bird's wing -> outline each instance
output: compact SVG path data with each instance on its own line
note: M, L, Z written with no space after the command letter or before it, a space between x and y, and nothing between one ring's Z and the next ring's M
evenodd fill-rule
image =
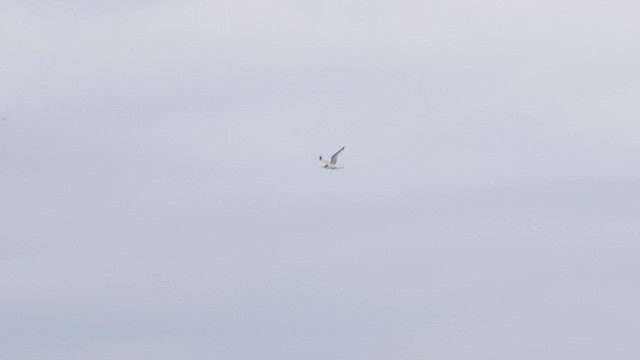
M337 161L339 155L341 151L343 151L345 147L343 147L335 153L331 158L331 159L330 163L335 165Z

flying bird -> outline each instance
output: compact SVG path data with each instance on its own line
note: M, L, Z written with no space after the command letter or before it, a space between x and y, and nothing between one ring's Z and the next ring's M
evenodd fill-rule
M338 155L343 151L345 147L343 147L339 150L333 155L332 156L330 161L323 160L322 155L320 155L319 159L320 161L325 163L324 168L329 169L343 169L343 167L338 167L336 164L338 159Z

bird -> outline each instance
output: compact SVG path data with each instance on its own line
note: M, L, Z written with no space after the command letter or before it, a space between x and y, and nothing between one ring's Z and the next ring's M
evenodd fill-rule
M324 168L329 169L343 169L343 167L337 167L336 163L338 159L338 155L346 148L344 146L333 155L332 156L330 161L323 160L322 155L318 156L320 161L325 163Z

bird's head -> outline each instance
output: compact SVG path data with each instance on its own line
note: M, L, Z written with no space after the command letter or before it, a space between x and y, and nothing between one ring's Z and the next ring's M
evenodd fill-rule
M323 165L324 168L327 168L328 166L328 164Z

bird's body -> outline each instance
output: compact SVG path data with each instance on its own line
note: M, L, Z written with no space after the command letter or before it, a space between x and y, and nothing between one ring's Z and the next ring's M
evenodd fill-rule
M334 164L327 164L323 166L324 168L333 170L338 169L342 169L345 167L340 167Z
M332 156L330 161L327 161L323 160L322 155L320 155L319 160L325 163L324 168L327 169L333 169L331 170L339 169L343 169L343 167L341 167L337 166L338 155L339 155L341 151L343 151L345 147L343 147L339 150L333 155Z

